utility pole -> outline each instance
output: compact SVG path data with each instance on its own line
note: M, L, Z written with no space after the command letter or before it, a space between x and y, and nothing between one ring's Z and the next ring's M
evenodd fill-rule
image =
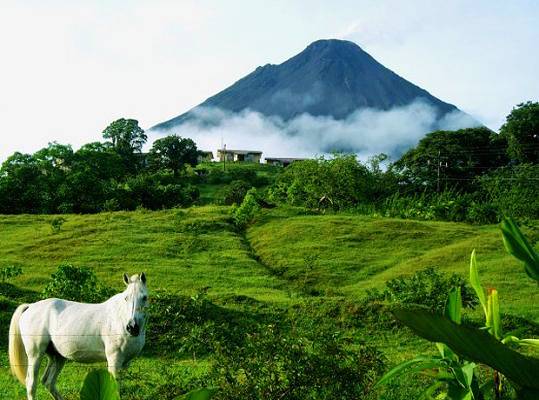
M441 163L440 158L441 152L439 149L438 153L437 166L437 193L441 192L440 191L440 175Z
M226 144L224 144L223 147L223 152L224 150L223 157L223 171L226 172L226 161L227 155L226 148Z

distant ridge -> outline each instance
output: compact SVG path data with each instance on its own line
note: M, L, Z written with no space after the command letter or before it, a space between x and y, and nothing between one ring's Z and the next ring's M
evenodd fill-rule
M349 41L330 39L315 41L299 54L278 65L269 64L257 68L252 72L229 87L206 100L197 107L214 107L232 112L238 112L248 109L259 112L266 116L277 116L286 121L304 113L316 116L330 116L336 119L343 119L358 109L369 108L384 110L407 105L419 99L435 109L438 118L459 109L453 105L442 101L423 89L406 80L385 67L354 43ZM156 125L151 129L162 130L170 129L194 118L193 109L183 114Z

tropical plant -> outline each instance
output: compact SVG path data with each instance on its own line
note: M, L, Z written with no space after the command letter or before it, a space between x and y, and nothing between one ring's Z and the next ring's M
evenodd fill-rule
M120 396L118 384L114 376L105 369L92 370L87 374L80 392L80 400L120 400ZM210 400L217 391L217 388L204 388L191 391L179 397L178 400Z
M478 399L482 397L475 369L476 364L462 358L449 347L442 343L436 343L439 352L437 356L420 355L395 367L382 377L376 385L381 385L398 376L408 373L423 373L435 378L435 382L428 387L422 394L422 399L445 398L456 400ZM462 301L460 288L454 288L448 297L445 309L445 317L454 324L460 326L462 318Z
M539 346L539 340L533 339L519 339L512 335L503 336L501 327L498 296L496 290L491 290L486 294L480 283L475 255L473 251L470 266L470 280L484 310L486 330L463 326L454 319L434 314L423 308L398 308L393 311L395 317L409 327L420 336L433 342L442 343L461 357L471 361L485 364L497 371L494 378L494 386L495 395L499 397L501 380L497 372L504 375L513 385L517 393L518 399L537 399L539 395L539 360L516 352L505 344L510 342L518 344ZM539 256L523 235L516 224L512 219L504 219L501 225L504 243L507 251L518 259L524 262L527 274L533 279L539 281ZM390 374L395 375L418 363L417 362L404 367L400 366L389 372L383 380ZM464 398L477 399L474 397L449 397L459 399Z

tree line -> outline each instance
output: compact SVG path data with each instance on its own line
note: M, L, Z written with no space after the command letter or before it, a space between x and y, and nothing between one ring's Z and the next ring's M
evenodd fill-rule
M275 175L259 175L251 168L235 168L224 173L215 168L209 168L205 177L200 177L193 171L200 153L192 139L172 135L156 140L146 155L142 151L148 137L135 119L122 119L112 122L103 132L104 141L86 144L75 152L71 146L53 143L33 154L14 153L0 167L0 213L90 213L103 211L130 210L140 207L155 209L193 205L199 198L198 182L223 184L222 202L226 204L240 203L251 186L259 187L257 197L267 203L284 203L311 208L337 210L352 210L394 216L479 222L494 222L506 214L524 218L537 218L539 214L539 118L539 102L526 102L516 106L507 117L499 133L480 127L449 131L436 131L428 134L396 161L388 164L387 156L378 154L365 163L358 161L355 155L340 154L333 157L296 162Z
M141 152L147 140L147 136L136 120L122 118L111 123L103 132L104 141L85 144L75 152L71 146L54 142L33 154L14 153L0 167L0 213L87 213L144 207L151 209L191 205L198 197L198 189L182 173L190 166L195 166L199 152L195 143L190 139L172 135L156 140L147 155Z

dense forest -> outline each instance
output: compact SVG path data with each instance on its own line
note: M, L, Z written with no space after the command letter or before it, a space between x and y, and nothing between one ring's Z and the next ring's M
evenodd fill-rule
M516 105L497 134L485 127L431 132L398 160L390 162L384 154L376 155L366 162L360 162L355 155L343 154L297 162L275 173L258 173L252 168L230 168L226 171L208 164L196 165L199 152L193 140L173 135L157 139L147 154L142 151L148 137L135 119L120 119L111 123L103 132L104 141L86 144L75 152L71 146L54 142L33 154L15 153L4 162L0 170L0 214L32 213L92 213L104 211L131 210L138 208L156 209L189 206L199 201L201 185L218 183L224 186L219 195L219 202L240 204L251 186L258 188L254 197L262 206L283 203L325 211L342 210L423 219L436 219L482 223L496 222L506 213L518 218L536 218L539 214L539 192L536 183L539 178L539 103L528 102Z

